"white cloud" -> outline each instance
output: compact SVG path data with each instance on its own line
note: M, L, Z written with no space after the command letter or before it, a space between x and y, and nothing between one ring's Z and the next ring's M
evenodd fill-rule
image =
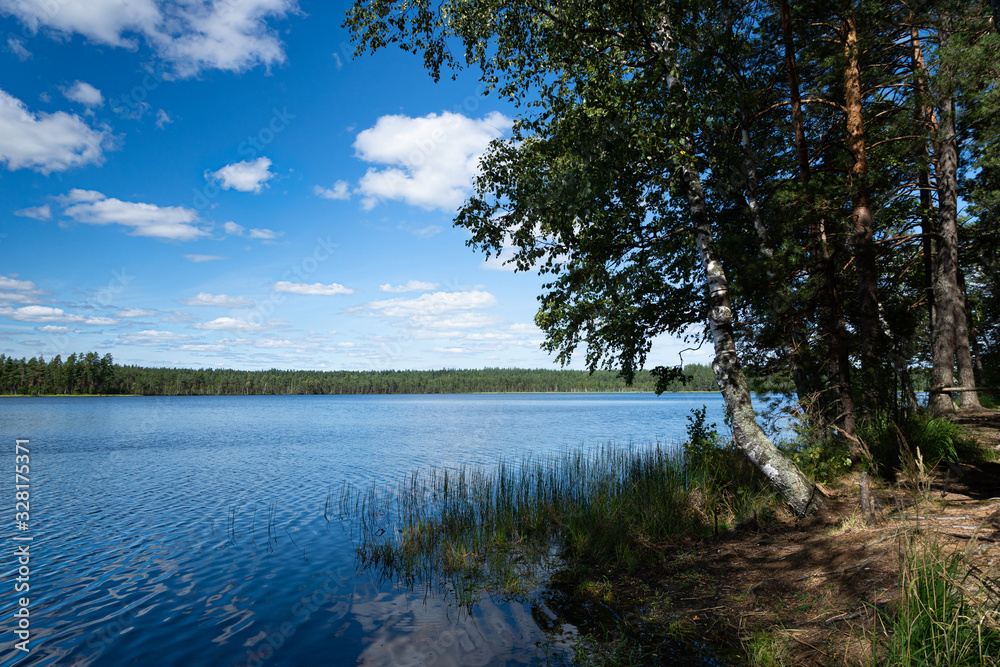
M25 47L23 40L14 36L9 36L7 42L7 49L15 55L22 62L32 57L33 54Z
M104 102L104 98L99 89L88 83L77 80L71 87L61 89L63 94L67 99L81 104L89 108L97 108L103 106Z
M379 291L391 293L400 293L416 291L429 291L437 288L439 283L434 283L414 280L410 280L403 285L394 286L388 283L379 286Z
M47 325L37 329L39 332L51 334L59 334L68 332L70 328L63 326L51 325Z
M15 211L14 214L18 216L31 218L42 221L51 219L52 216L50 207L47 203L46 205L31 207Z
M498 138L510 129L513 120L496 111L477 121L457 113L445 112L416 118L399 115L391 115L380 117L375 126L358 134L354 143L357 156L363 160L389 166L380 170L371 167L359 182L359 191L364 195L363 206L369 210L381 200L401 199L407 203L427 209L438 208L451 212L460 205L470 192L473 178L479 171L479 160L491 140Z
M517 334L537 336L544 336L543 332L537 325L529 323L516 323L509 326L510 331Z
M29 111L23 102L0 89L0 162L5 163L8 170L28 168L47 174L89 164L99 164L104 161L103 150L111 146L111 138L107 130L94 130L78 116L62 112L36 114Z
M40 290L37 285L29 280L19 280L11 276L0 275L0 303L30 303L33 301L37 301L39 297L45 294L45 290Z
M0 314L14 320L21 321L43 323L63 323L93 325L109 325L116 324L117 320L104 317L87 317L69 313L60 308L33 305L16 308L0 307Z
M245 236L252 239L273 240L283 235L283 232L276 232L272 230L264 228L251 228L248 233L244 227L232 221L224 223L223 228L226 234L234 236Z
M198 263L217 260L221 260L226 259L222 256L199 254L185 254L184 257L190 261Z
M279 281L274 284L272 289L277 292L282 292L303 295L320 295L324 296L337 295L346 295L353 294L355 290L348 288L343 285L336 283L332 283L327 285L320 283L307 284L303 283L295 283L287 281Z
M333 184L333 188L324 188L318 185L314 186L313 190L316 195L322 198L334 200L348 200L351 196L349 189L349 184L345 181L339 180Z
M192 339L190 335L166 331L150 330L142 331L120 335L115 342L122 344L142 346L155 346L173 342Z
M74 189L67 194L57 199L66 206L62 213L79 223L100 225L117 224L130 229L130 234L134 236L143 236L166 240L187 241L208 235L205 231L193 224L200 221L195 210L176 206L161 207L153 204L134 202L127 202L114 198L109 198L99 192Z
M498 326L505 321L501 318L491 314L480 312L460 312L443 317L439 314L423 314L411 316L411 321L415 326L432 329L472 329Z
M284 232L276 232L272 230L264 228L251 228L248 235L252 239L257 239L272 240L282 235Z
M432 315L492 307L497 304L496 298L488 292L475 290L460 292L436 292L422 295L413 299L405 299L401 298L369 302L360 308L376 314L392 317L408 317Z
M157 115L155 123L156 127L163 130L166 125L174 122L164 109L158 109Z
M245 308L254 306L254 302L243 297L234 297L224 294L219 294L215 295L202 292L191 298L178 300L180 303L190 306L205 306L227 308Z
M421 238L429 238L443 231L443 227L436 225L430 225L425 227L408 230L413 234Z
M139 36L165 61L171 65L176 76L189 77L209 69L241 72L258 65L270 66L283 63L286 59L280 40L268 23L271 18L282 18L298 9L294 0L110 0L0 0L0 13L14 15L32 31L44 27L63 35L78 33L95 43L130 49L136 49Z
M14 290L27 293L39 294L42 293L32 281L28 281L20 280L15 277L0 275L0 290Z
M213 330L222 330L245 331L259 330L264 328L262 324L245 320L240 320L229 317L221 317L208 322L194 324L193 327L198 329Z
M227 165L214 172L205 172L206 179L218 182L223 189L232 189L242 192L260 193L265 184L276 175L268 170L272 163L268 157L260 157L251 161L243 161Z
M171 347L170 350L183 351L208 352L219 352L228 350L227 346L218 344L191 344L189 343Z
M117 310L115 314L117 317L126 318L151 317L156 316L156 311L148 309L128 307Z
M254 341L253 346L259 348L301 348L303 344L287 339L261 339Z

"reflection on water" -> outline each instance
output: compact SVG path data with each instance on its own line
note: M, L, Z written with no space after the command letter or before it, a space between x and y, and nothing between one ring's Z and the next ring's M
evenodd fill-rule
M3 665L463 665L556 663L569 659L574 630L571 624L550 621L537 604L483 600L470 611L453 607L423 589L408 590L355 571L352 545L344 527L323 517L331 487L394 479L414 469L475 464L607 443L679 442L690 408L709 404L709 419L722 425L721 404L716 395L626 395L195 397L0 399L0 431L6 440L31 440L31 651L26 655L5 641L0 650ZM18 601L12 593L0 597L5 636L12 637L10 618ZM0 565L4 582L15 578L17 564L8 556ZM13 515L13 494L5 494L9 517Z

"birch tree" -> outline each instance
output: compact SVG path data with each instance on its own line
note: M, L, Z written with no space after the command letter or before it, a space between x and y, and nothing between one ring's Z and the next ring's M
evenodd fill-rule
M347 19L362 52L393 44L422 55L433 77L453 67L474 66L493 91L527 108L507 140L495 142L483 160L473 197L461 208L455 223L472 231L471 244L494 255L504 252L520 271L536 269L552 278L544 287L536 320L546 334L546 347L565 363L582 343L589 368L619 367L627 378L644 365L653 339L663 333L677 333L705 321L716 350L713 369L732 422L735 443L783 494L793 511L804 515L822 504L813 485L759 428L734 338L730 284L717 248L717 237L739 221L725 219L707 203L705 177L731 171L732 165L719 163L705 147L732 133L741 109L720 54L727 53L738 59L754 38L756 4L719 1L610 3L570 2L501 3L497 0L395 1L360 0L352 8ZM665 380L670 369L658 368Z

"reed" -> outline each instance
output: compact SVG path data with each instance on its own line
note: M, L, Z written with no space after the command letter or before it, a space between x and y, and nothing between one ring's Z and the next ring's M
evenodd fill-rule
M966 555L960 552L946 553L932 538L911 536L901 556L901 594L898 611L886 622L887 640L883 646L880 664L961 666L1000 665L1000 582L973 566L968 566ZM877 655L878 649L873 645L873 655Z
M677 535L707 535L760 513L774 502L774 494L739 452L728 448L702 448L701 457L693 457L690 448L616 447L609 445L588 451L572 451L549 457L529 457L520 461L501 460L492 471L467 466L410 473L395 484L362 488L344 486L339 495L339 514L358 530L355 537L359 564L386 577L408 581L440 581L459 598L470 601L477 589L485 588L513 596L526 592L556 554L579 566L634 569L650 558L661 558L662 548Z

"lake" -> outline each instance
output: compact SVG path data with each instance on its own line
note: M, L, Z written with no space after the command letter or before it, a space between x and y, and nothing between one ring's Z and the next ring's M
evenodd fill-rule
M526 601L481 600L471 613L453 607L432 592L356 572L351 536L340 520L323 516L328 495L346 482L359 485L396 480L410 471L467 464L489 466L499 461L604 445L674 444L683 440L689 412L706 404L709 420L724 428L719 394L502 394L488 395L138 397L0 398L0 426L8 471L0 607L5 622L0 657L2 665L418 665L557 664L567 660L575 630L547 605L544 596ZM30 439L30 520L27 532L15 529L15 438ZM21 596L29 597L29 653L16 650L13 618ZM30 591L15 594L17 545L30 545Z

